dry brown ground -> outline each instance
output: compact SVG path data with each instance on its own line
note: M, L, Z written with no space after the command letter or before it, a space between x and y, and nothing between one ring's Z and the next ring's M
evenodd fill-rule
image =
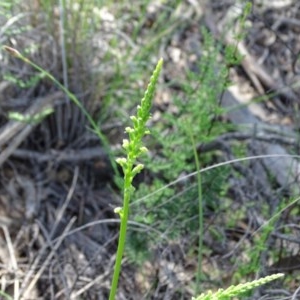
M1 232L0 265L1 289L12 295L18 291L23 299L107 299L115 256L118 221L112 209L121 202L113 182L112 172L107 155L98 139L87 128L87 121L79 110L47 79L22 89L2 77L9 72L19 79L28 80L35 74L31 67L1 52L0 113L0 216ZM209 144L199 145L199 151L220 151L223 161L236 158L231 147L241 144L247 151L247 156L282 154L281 158L271 157L253 160L246 165L241 163L234 166L237 176L231 178L229 193L232 200L228 209L206 219L205 248L203 269L207 279L203 284L204 289L223 287L231 283L238 263L250 259L242 250L253 245L253 234L265 221L262 213L265 208L273 213L285 197L299 195L299 166L297 158L282 157L290 153L299 153L299 102L300 4L296 1L258 1L253 1L252 11L247 20L248 31L245 40L238 45L238 49L245 57L241 66L230 71L232 78L237 84L224 93L220 104L229 109L255 98L261 100L239 109L230 109L223 121L245 126L243 130L225 134ZM167 11L175 24L159 42L159 50L165 61L161 85L155 100L156 109L172 109L172 96L180 91L180 79L185 70L194 70L196 61L201 58L201 24L207 27L222 45L231 44L236 17L240 12L238 1L209 1L205 6L198 1L184 1L174 12L172 1L161 6L154 1L147 6L145 20L141 27L141 36L132 47L127 59L129 66L148 32L152 30L161 13ZM118 299L189 299L193 293L191 281L195 275L196 255L187 251L192 246L188 235L177 241L172 241L155 250L153 261L147 261L140 271L125 259ZM114 11L108 9L102 17L101 29L89 46L94 48L91 56L85 44L70 49L73 64L69 71L69 87L91 111L97 111L114 74L109 62L101 63L105 56L104 49L113 35L126 36L131 32L130 22L125 24L113 18ZM299 207L296 202L283 212L276 223L259 260L262 268L257 275L265 275L274 272L286 272L290 277L276 285L258 290L251 299L299 299L296 293L299 283L300 258ZM20 9L16 12L16 19L1 18L0 42L23 50L35 43L37 50L28 50L32 59L63 82L59 33L58 11L53 10L52 31L47 30L44 16L38 13L40 9L38 0L22 9L34 13L23 16ZM38 124L19 123L6 117L9 111L39 112L45 106L55 108L55 113ZM102 130L109 134L112 144L122 133L122 128L113 120L108 120ZM235 225L229 229L225 226L233 211L245 211L241 218L235 215ZM95 70L102 75L102 93L98 91L94 80ZM217 231L223 235L223 241L216 240L212 233ZM124 45L131 42L126 39L120 41L120 56ZM12 32L30 24L30 30ZM163 81L179 83L165 87ZM123 15L131 10L125 6ZM157 57L148 57L152 63ZM144 86L144 82L139 82L138 87ZM225 26L232 21L230 29ZM111 126L118 129L112 133ZM74 43L78 37L74 34Z

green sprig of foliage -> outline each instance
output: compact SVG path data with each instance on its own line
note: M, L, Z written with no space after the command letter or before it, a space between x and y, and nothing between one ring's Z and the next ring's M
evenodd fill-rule
M0 296L4 297L4 299L9 300L13 300L13 298L11 296L4 292L0 290Z
M243 283L238 285L232 286L226 289L220 289L216 292L209 291L205 293L204 293L197 297L193 297L192 300L229 300L234 297L239 296L255 288L268 283L272 281L280 278L284 276L284 274L280 273L276 274L275 274L249 282Z
M8 114L8 118L11 120L17 121L30 124L35 124L39 123L46 117L54 112L55 111L51 108L45 108L44 110L39 113L34 115L24 114L17 112L9 112Z
M44 75L40 73L38 75L32 76L27 80L21 80L17 78L10 74L5 74L3 77L3 79L11 82L15 84L19 87L25 89L33 86L39 83L42 78L43 80Z
M143 146L142 139L145 135L150 133L147 128L146 124L150 117L150 111L152 104L152 100L160 72L162 67L163 61L164 60L160 59L154 71L141 103L137 108L137 112L136 116L131 116L131 120L133 124L133 127L127 127L125 130L129 137L129 139L123 139L123 147L127 155L127 158L117 158L117 163L121 165L124 174L123 197L123 208L119 207L114 210L120 215L121 223L116 259L113 278L110 293L109 300L114 300L116 294L123 255L126 238L130 199L134 190L132 183L133 179L143 168L143 164L139 164L135 165L138 157L147 152L147 148Z

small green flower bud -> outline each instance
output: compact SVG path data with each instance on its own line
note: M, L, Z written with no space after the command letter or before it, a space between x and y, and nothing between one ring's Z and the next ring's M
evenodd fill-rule
M121 207L116 207L114 210L114 211L117 215L118 213L121 219L123 218L123 208Z
M117 158L116 161L118 164L122 166L122 168L125 168L127 164L127 159L125 158Z
M143 147L140 148L140 154L143 154L148 152L148 149L147 148L143 146Z
M138 165L134 167L132 171L133 177L137 174L141 172L144 167L144 165L142 164L138 164Z
M126 127L125 130L126 133L130 133L134 132L134 129L130 127Z
M120 207L116 207L114 210L115 213L119 214L122 210L122 208Z
M125 150L128 149L129 145L129 141L126 139L124 139L123 142L122 146Z
M132 121L135 129L138 125L138 120L135 116L131 116L130 118Z

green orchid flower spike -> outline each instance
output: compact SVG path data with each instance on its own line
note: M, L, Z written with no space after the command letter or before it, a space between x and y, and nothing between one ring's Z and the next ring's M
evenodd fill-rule
M131 116L130 118L133 124L132 127L125 128L125 132L127 133L129 138L124 140L122 145L125 150L127 157L125 158L119 158L115 161L122 167L124 175L123 192L123 207L115 209L115 212L119 214L121 221L119 240L112 284L110 292L109 300L114 300L116 294L123 255L125 244L129 211L129 204L131 196L134 190L132 183L133 179L144 167L141 163L136 165L137 158L148 151L144 145L143 147L142 139L145 135L150 133L146 125L146 124L150 117L150 110L152 106L152 100L155 92L155 88L162 68L163 60L160 59L153 73L140 105L137 108L136 116Z

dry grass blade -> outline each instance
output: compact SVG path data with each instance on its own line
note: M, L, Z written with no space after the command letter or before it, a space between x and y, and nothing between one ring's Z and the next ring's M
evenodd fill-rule
M33 126L31 125L26 125L24 129L11 141L9 146L4 150L1 152L0 159L0 166L2 166L5 162L11 155L15 150L28 136L31 132L33 128Z
M80 168L76 167L71 187L69 190L68 194L64 203L60 209L57 215L57 217L54 224L50 234L49 237L52 238L57 228L59 223L62 221L63 215L71 200L75 190L76 184L78 179L79 169Z
M108 160L108 156L102 147L93 147L91 148L80 149L72 150L53 150L49 153L43 153L36 151L21 149L16 149L12 156L16 158L27 159L32 159L38 162L38 163L42 163L55 160L56 162L69 163L83 162L95 159L104 159Z
M53 245L51 239L56 230L58 225L62 219L64 213L74 193L76 185L78 178L79 170L80 169L76 168L71 187L67 196L66 200L64 204L59 211L57 217L50 234L47 239L48 241L48 245L42 249L42 250L36 260L33 267L32 266L32 270L35 270L35 266L38 266L42 258L47 247L49 246L53 249L52 250L48 256L42 267L39 270L32 281L31 282L28 288L25 290L24 295L28 294L30 290L35 284L46 267L48 263L53 256L65 237L66 237L69 231L75 220L76 219L72 219L69 224L64 231L64 233L55 241ZM27 279L31 277L30 271L27 275ZM26 279L23 281L26 282ZM23 286L27 286L25 285L23 284Z
M17 259L16 258L14 249L10 236L9 232L6 226L1 226L4 233L5 239L7 243L7 247L10 255L10 259L12 268L15 275L14 282L14 300L18 300L19 298L19 289L20 283L17 275L18 269Z
M112 255L108 266L107 267L104 273L98 276L87 284L86 285L71 296L71 300L76 299L85 292L87 291L94 285L107 277L112 269L113 269L113 265L115 260L115 255Z
M21 300L26 298L34 287L46 268L54 255L60 246L73 225L76 219L77 218L72 218L69 222L65 228L63 232L57 241L53 246L48 245L45 246L40 252L35 261L31 269L26 276L22 284L20 293L21 295ZM39 265L48 246L52 247L51 251L43 263L39 268L38 267ZM35 270L38 268L37 272L35 274ZM29 280L33 277L31 281Z

